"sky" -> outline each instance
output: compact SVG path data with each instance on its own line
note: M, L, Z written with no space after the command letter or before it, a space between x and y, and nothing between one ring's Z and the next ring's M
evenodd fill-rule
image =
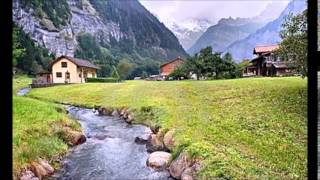
M153 14L162 22L172 21L177 22L186 20L191 19L205 19L209 20L215 24L219 19L224 18L231 17L251 17L259 15L263 11L266 6L272 2L272 1L268 0L239 0L237 1L231 0L175 0L139 0L143 6L147 9ZM276 2L280 3L283 8L287 5L289 1L285 0L272 0Z

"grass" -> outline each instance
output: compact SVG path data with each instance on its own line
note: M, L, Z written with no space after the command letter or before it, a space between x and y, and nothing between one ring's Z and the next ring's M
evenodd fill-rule
M13 174L16 179L22 169L28 166L29 163L33 161L37 161L39 157L49 160L49 161L58 156L63 154L67 151L68 147L61 136L61 128L67 126L80 131L80 125L74 121L69 119L61 106L48 102L44 102L26 97L20 97L13 95ZM13 87L14 91L24 87L32 80L24 75L13 79Z
M32 80L31 78L25 75L16 75L18 76L14 76L13 79L13 94L15 94L19 91L18 90L23 88L28 87L29 84L31 84Z
M174 136L179 146L174 149L174 155L182 149L197 158L203 158L205 166L197 176L201 179L215 178L230 179L307 179L307 81L298 77L286 77L284 78L251 78L231 80L203 81L173 81L169 82L149 81L127 81L123 83L94 83L59 86L32 90L28 96L48 101L68 103L90 107L97 105L109 107L128 107L136 109L138 113L142 109L152 109L153 118L146 119L146 124L159 124L164 130L175 129L176 132Z

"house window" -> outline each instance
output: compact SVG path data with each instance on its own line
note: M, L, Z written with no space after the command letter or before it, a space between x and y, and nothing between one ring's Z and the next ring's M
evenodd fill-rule
M61 78L62 77L62 73L60 72L56 72L56 76L57 78Z
M61 67L64 67L62 68L67 67L67 62L61 62Z

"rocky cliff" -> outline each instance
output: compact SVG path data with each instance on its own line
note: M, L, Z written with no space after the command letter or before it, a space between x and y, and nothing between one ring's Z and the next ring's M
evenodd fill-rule
M129 1L105 0L71 0L59 1L55 0L51 1L38 1L41 3L30 2L23 0L13 0L13 21L27 33L37 44L45 47L56 56L63 55L74 56L78 46L77 37L83 34L89 34L93 36L100 45L110 50L113 55L113 47L117 47L121 54L122 49L130 49L130 51L125 53L129 55L134 54L141 57L146 57L158 60L166 60L179 56L186 57L185 52L174 35L136 0Z

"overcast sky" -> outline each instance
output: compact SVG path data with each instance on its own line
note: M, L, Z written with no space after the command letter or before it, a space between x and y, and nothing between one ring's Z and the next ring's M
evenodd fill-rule
M273 2L269 0L240 0L236 1L232 0L178 0L139 0L143 6L149 10L153 14L158 17L159 20L163 22L169 21L173 21L177 22L182 21L188 19L201 18L207 19L213 22L216 22L220 19L224 17L252 17L258 15L263 11L267 4ZM272 0L281 4L283 8L287 5L289 1L285 0Z

